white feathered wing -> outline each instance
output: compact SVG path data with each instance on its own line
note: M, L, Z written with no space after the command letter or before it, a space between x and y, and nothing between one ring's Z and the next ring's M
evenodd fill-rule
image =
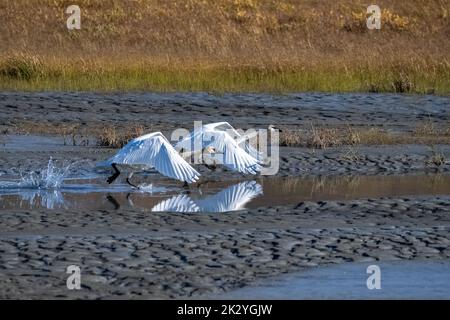
M261 169L258 159L252 156L243 149L238 144L228 132L221 130L217 130L212 126L213 124L204 125L200 130L195 130L187 137L175 145L177 150L191 150L196 147L205 148L213 146L217 153L214 158L218 164L222 164L232 170L247 174L257 174Z
M262 160L263 156L262 152L259 151L250 144L247 140L251 138L256 134L244 135L240 134L230 123L226 122L216 122L218 123L213 123L205 125L205 127L218 131L231 132L240 147L241 147L249 154L253 157L259 160Z
M159 132L155 132L134 139L130 141L115 155L106 161L106 164L114 164L153 168L163 175L182 181L193 183L199 179L200 174L183 159L164 136Z

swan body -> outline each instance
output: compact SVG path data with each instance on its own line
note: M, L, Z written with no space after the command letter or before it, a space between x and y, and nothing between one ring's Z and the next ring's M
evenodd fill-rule
M258 151L249 144L245 142L243 148L238 144L244 142L247 137L240 135L228 122L219 122L202 126L200 130L195 130L187 137L176 144L175 148L178 150L193 150L194 146L198 146L205 150L211 149L215 152L223 154L223 165L232 170L247 174L257 174L261 169ZM237 141L228 133L231 132L238 137Z

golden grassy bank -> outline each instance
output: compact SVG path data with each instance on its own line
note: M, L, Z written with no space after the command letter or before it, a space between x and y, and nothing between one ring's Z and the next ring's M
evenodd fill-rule
M118 1L83 0L75 1L81 8L81 30L67 31L65 8L75 2L59 0L0 0L0 88L24 90L82 90L229 91L270 91L274 92L315 91L428 92L450 94L450 0L375 1L382 9L382 29L369 31L366 27L366 8L372 2L355 0L332 1L324 0L291 1L287 0L188 0L184 1L128 0Z

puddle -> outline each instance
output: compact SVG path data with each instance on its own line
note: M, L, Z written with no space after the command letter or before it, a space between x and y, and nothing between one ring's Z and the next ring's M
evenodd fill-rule
M64 145L64 138L56 136L25 135L21 135L9 134L6 138L2 144L0 144L0 150L19 151L60 151L62 147L70 148L70 143L69 138Z
M143 190L136 190L125 184L108 185L103 179L65 179L55 188L36 188L19 186L17 181L3 181L0 190L0 210L27 209L58 209L56 208L95 210L106 209L133 208L156 212L225 212L271 206L294 205L302 201L347 200L366 198L393 197L432 195L450 195L450 175L433 174L431 175L397 176L367 176L307 178L303 177L271 178L260 178L253 181L225 181L204 183L200 188L192 187L188 191L175 182L156 181L157 183L147 185ZM152 180L150 176L143 179Z
M343 299L450 299L450 260L442 261L400 261L365 263L347 263L325 267L319 267L269 280L256 286L242 288L214 297L216 299ZM367 279L371 275L367 273L367 267L374 264L380 267L380 282L381 288L369 290L367 286Z

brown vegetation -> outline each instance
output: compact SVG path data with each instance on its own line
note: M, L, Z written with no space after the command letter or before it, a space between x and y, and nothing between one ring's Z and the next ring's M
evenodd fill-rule
M428 121L418 124L414 133L404 132L394 132L375 127L368 127L354 128L350 126L323 127L311 125L309 129L284 129L280 134L280 146L304 147L320 149L324 149L332 147L362 145L382 145L405 144L423 144L427 145L442 144L450 144L450 130L446 127L436 128L430 121Z
M449 19L450 1L444 0L376 1L382 9L382 30L368 30L365 25L366 9L370 2L358 0L329 1L259 0L220 0L216 1L194 0L177 1L139 0L114 0L110 1L78 0L82 15L81 30L67 31L65 9L73 2L65 0L18 0L0 2L0 86L4 88L31 89L67 89L94 90L135 89L152 90L285 91L314 90L331 91L450 92L450 28Z
M280 146L295 147L303 147L317 149L325 149L335 147L348 146L348 150L353 151L352 146L365 145L421 144L426 145L450 144L450 131L448 126L435 126L429 119L418 124L414 132L395 132L376 127L366 126L362 127L342 126L324 126L311 124L302 128L283 128L279 135ZM16 122L3 133L6 134L12 133L25 134L55 135L64 137L64 144L71 145L95 145L116 148L124 146L129 140L150 132L161 130L164 125L150 126L137 123L133 125L127 126L96 124L85 125L77 124L35 123L31 121ZM349 156L354 156L350 151Z

